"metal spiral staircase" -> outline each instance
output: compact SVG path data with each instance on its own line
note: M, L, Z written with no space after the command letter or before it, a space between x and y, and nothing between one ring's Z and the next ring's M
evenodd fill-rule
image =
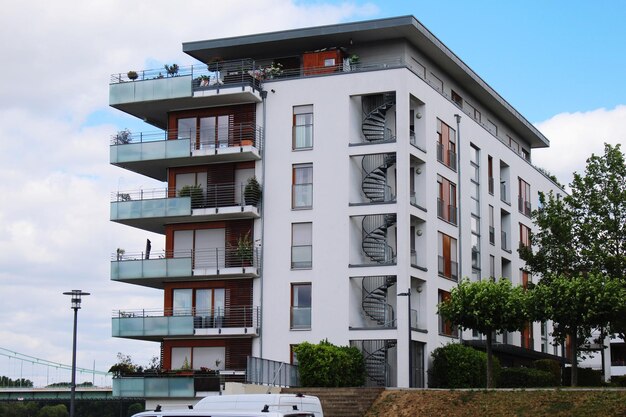
M392 130L386 127L386 115L388 110L395 105L395 93L386 93L384 94L363 97L362 102L363 112L365 116L362 122L362 132L365 138L369 142L375 142L395 139Z
M368 378L367 385L382 386L391 386L393 382L390 377L390 372L391 368L388 362L388 351L397 345L397 340L361 340L358 347L363 354L365 365L365 370Z
M362 285L362 309L365 314L379 325L386 327L393 327L395 324L395 316L393 308L387 301L387 297L388 289L396 284L396 278L393 276L373 276L363 278Z
M378 264L385 264L394 263L396 254L393 249L387 242L388 229L396 224L396 213L389 213L387 214L380 214L364 216L362 223L362 249L366 256Z
M395 197L392 189L387 183L387 170L396 163L396 157L395 153L390 153L386 154L372 154L364 156L361 163L363 175L362 182L362 190L366 197L372 202L381 202L392 201Z

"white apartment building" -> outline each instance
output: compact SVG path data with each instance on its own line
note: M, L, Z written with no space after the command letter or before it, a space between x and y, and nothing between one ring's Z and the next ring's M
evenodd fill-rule
M112 260L112 279L163 290L164 310L147 315L139 306L117 312L113 319L113 335L160 342L164 369L210 368L233 374L245 372L247 355L294 364L293 346L305 341L357 346L364 354L369 386L426 387L430 353L439 346L459 342L481 346L481 337L469 331L460 334L436 315L437 303L446 297L462 276L474 280L503 276L520 285L532 280L517 253L518 245L529 243L530 212L538 203L538 192L563 191L532 165L532 150L550 145L548 140L531 124L412 16L392 18L186 43L182 49L200 63L164 77L163 70L114 75L110 87L110 104L163 130L155 138L147 134L116 135L111 151L111 163L165 182L162 193L117 192L111 205L111 220L165 235L166 253L132 258L125 253ZM561 353L550 344L549 324L532 323L524 332L500 335L495 350L506 364ZM185 381L160 379L159 396L192 397L205 390L190 378ZM148 379L118 382L118 392L158 396ZM254 175L263 192L259 202L247 183Z

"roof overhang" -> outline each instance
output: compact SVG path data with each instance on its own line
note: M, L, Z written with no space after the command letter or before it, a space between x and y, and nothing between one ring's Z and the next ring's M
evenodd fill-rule
M505 123L532 147L537 148L549 146L549 140L461 60L413 16L399 17L298 29L210 40L187 42L183 43L183 52L205 63L215 60L231 60L241 58L261 59L300 55L304 52L330 47L347 47L377 41L404 39L426 56L460 85L479 102Z

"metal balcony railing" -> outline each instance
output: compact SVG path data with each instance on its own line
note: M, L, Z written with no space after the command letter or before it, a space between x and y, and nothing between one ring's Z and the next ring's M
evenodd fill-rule
M442 143L436 141L437 151L437 160L452 169L456 171L456 152L451 149L445 149ZM444 157L445 154L445 159Z
M502 181L501 179L500 186L500 197L501 201L506 203L508 204L510 203L507 190L507 186L506 181Z
M260 264L260 252L259 248L235 247L219 247L216 248L180 250L151 252L136 252L112 253L111 260L123 262L127 261L150 260L181 258L191 258L192 262L192 269L203 268L215 269L247 267L257 268Z
M520 196L519 198L518 196L518 206L519 212L529 217L531 216L531 203Z
M438 217L448 222L457 225L457 207L454 205L445 205L443 200L438 198L437 203L437 211Z
M127 130L121 131L111 136L111 145L115 146L154 142L181 139L190 139L190 150L246 146L252 146L260 148L262 143L262 128L252 123L235 123L233 124L203 129L195 129L185 130L171 129L162 131L133 133Z
M204 208L211 208L235 206L255 205L258 200L258 195L255 200L252 195L245 193L246 186L242 183L209 184L204 188L200 186L188 186L177 189L172 187L142 190L122 191L111 193L111 202L124 202L140 200L162 199L180 197L191 197L191 209Z
M260 325L261 308L257 306L232 306L230 307L217 307L210 309L185 308L167 309L118 310L113 312L112 317L116 319L135 319L139 318L144 319L166 317L193 317L193 325L195 329L220 328L258 328Z
M489 226L489 243L491 244L495 244L495 229L493 226Z
M458 262L446 259L442 256L438 256L438 274L450 279L454 280L458 280Z
M248 356L247 360L246 383L259 384L271 386L290 387L299 387L299 379L298 366L290 364L261 358Z

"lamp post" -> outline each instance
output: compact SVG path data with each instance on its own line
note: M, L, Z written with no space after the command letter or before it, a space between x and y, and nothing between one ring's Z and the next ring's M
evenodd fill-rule
M413 377L413 363L412 365L413 360L411 350L411 295L411 287L405 292L397 294L397 296L406 296L408 300L408 353L409 359L408 363L409 367L409 388L412 387Z
M75 400L76 378L76 362L77 318L77 314L81 304L81 297L89 295L91 294L80 290L73 290L62 294L71 296L71 307L74 311L73 334L72 368L71 387L70 410L69 417L75 417Z

